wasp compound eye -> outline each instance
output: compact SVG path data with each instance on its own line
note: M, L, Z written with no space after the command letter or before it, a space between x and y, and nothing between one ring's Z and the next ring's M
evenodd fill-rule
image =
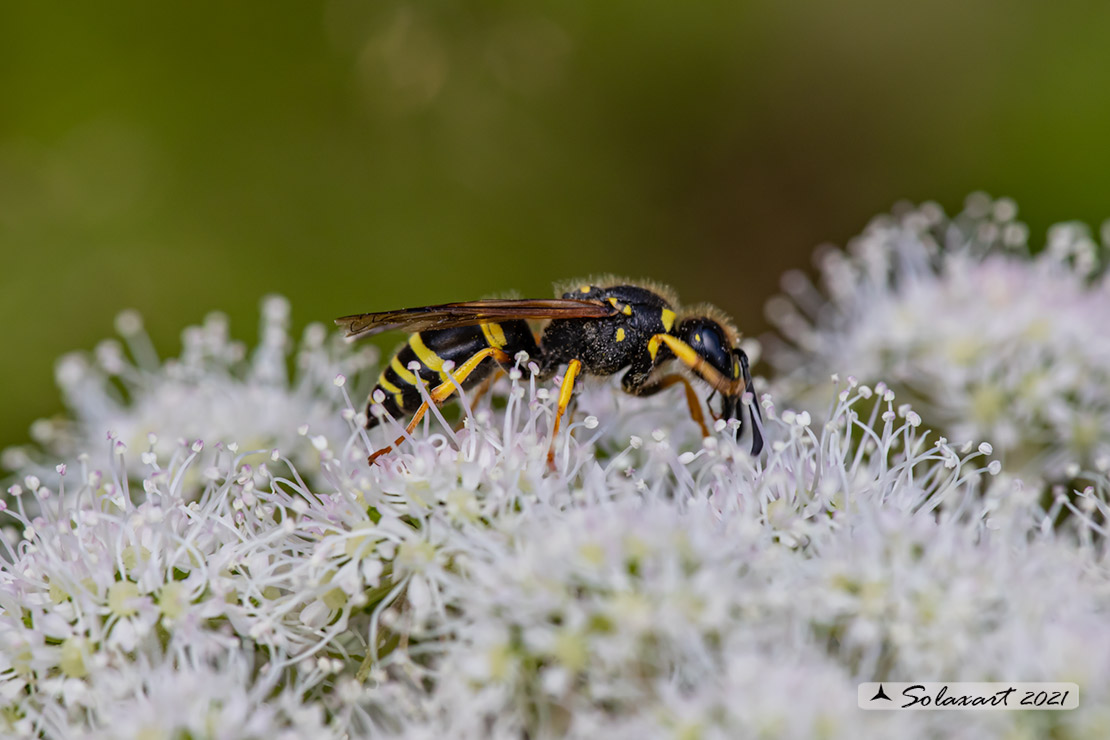
M682 321L676 329L676 335L688 345L715 369L727 378L735 378L732 350L725 332L717 322L705 317L698 317Z

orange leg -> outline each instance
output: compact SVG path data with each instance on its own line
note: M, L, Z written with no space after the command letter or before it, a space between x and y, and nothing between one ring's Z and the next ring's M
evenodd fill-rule
M548 464L551 469L555 468L554 458L555 444L560 426L561 419L571 400L575 380L581 369L582 363L577 359L573 359L569 362L560 390L557 411L554 423L548 455Z
M636 395L643 396L653 395L677 383L683 383L685 390L685 395L691 416L701 429L703 437L707 437L711 435L706 424L700 401L690 382L684 376L677 374L669 374L648 386L637 390Z
M447 400L456 390L456 383L460 386L466 379L485 359L492 357L500 363L509 363L511 359L508 354L498 348L488 347L474 354L463 363L454 374L454 383L450 379L435 387L429 394L432 402L438 406ZM415 413L412 419L406 428L406 434L396 439L392 445L377 450L368 457L368 463L373 465L377 458L389 452L396 446L401 444L406 436L410 436L429 408L428 402L424 401Z

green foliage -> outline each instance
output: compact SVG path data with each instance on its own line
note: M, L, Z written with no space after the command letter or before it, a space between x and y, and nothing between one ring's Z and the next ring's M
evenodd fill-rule
M1110 105L1103 33L1110 7L1067 8L986 0L908 5L859 0L843 3L485 2L107 3L58 5L17 0L0 8L0 219L2 340L10 358L0 369L5 408L0 445L24 441L28 422L56 410L48 369L58 355L109 334L112 317L124 307L140 308L162 351L176 352L176 331L214 308L228 311L236 328L253 320L260 295L277 291L294 299L299 321L501 292L548 295L550 281L606 270L671 281L686 300L718 302L749 333L764 328L761 307L783 269L805 265L816 243L843 240L898 198L935 199L950 208L975 188L1016 197L1035 235L1060 218L1103 219L1110 152L1103 144Z

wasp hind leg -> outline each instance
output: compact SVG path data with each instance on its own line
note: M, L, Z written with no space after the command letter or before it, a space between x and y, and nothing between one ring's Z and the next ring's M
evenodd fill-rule
M485 359L492 357L499 363L505 364L511 361L509 355L499 348L488 347L477 352L466 360L453 375L453 380L449 379L434 388L429 395L431 402L438 406L445 402L479 366ZM416 411L406 428L405 434L399 437L390 445L373 452L368 458L368 464L373 465L378 457L388 453L396 446L401 444L414 430L429 409L429 403L426 399Z

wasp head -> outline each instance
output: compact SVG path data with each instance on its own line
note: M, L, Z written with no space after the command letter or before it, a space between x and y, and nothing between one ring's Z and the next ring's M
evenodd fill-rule
M703 362L728 382L728 391L721 390L722 402L720 414L715 416L726 420L737 419L736 438L739 439L743 432L744 422L742 395L747 392L755 393L746 353L735 345L735 332L710 317L698 316L682 320L675 328L674 333L676 337L686 343ZM749 407L749 414L752 418L752 454L757 455L762 450L763 442L760 423L756 423L754 417L762 418L754 397ZM705 377L707 373L698 373Z

